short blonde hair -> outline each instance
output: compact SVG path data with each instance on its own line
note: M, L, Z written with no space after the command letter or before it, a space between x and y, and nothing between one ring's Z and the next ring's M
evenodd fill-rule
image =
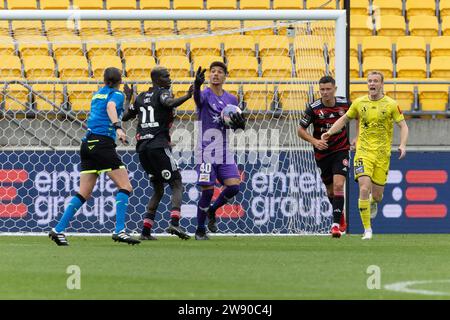
M381 78L381 82L384 83L384 76L382 72L381 71L373 70L374 71L370 71L368 74L368 76L373 75L379 75Z

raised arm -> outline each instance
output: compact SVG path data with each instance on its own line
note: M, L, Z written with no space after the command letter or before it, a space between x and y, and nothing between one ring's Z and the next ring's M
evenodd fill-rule
M137 113L136 111L135 113L134 107L132 103L134 91L133 93L133 85L131 85L131 89L127 84L125 84L124 89L125 99L124 108L124 112L122 117L122 121L127 121L136 117Z
M194 88L193 85L191 85L186 95L183 96L178 98L174 98L169 92L164 92L161 94L160 101L163 106L170 108L175 108L181 105L185 102L192 97Z
M201 87L202 85L205 81L205 75L206 69L201 69L201 65L196 72L195 77L194 86L194 90L193 94L194 96L194 100L198 108L199 107L200 107L202 103L201 96Z

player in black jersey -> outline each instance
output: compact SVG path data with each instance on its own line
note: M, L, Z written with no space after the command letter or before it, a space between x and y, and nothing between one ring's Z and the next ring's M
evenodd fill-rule
M325 76L320 79L319 86L321 98L315 101L307 107L302 117L298 131L298 136L314 146L314 150L316 162L321 171L321 177L323 182L326 186L328 198L333 208L333 222L331 233L333 237L339 237L346 229L345 215L343 214L344 202L344 188L349 166L349 150L350 146L346 128L345 128L326 142L320 139L323 132L327 132L336 121L347 112L350 104L345 97L335 97L336 89L335 80L329 76ZM306 130L310 124L313 124L313 135L310 135Z
M125 111L122 120L127 121L138 116L138 122L136 136L137 143L136 148L142 166L150 178L154 191L153 195L149 201L146 214L144 220L144 224L140 240L157 240L151 234L151 229L154 223L157 208L164 193L164 184L168 183L172 190L172 198L171 219L167 232L176 235L182 239L189 239L189 235L185 233L179 225L180 213L183 189L181 176L171 150L170 139L170 129L174 120L174 112L176 108L192 97L193 91L192 85L186 95L175 99L170 91L171 84L170 73L165 67L157 66L151 72L153 88L139 94L132 105ZM128 86L125 90L127 95L132 95L132 90Z

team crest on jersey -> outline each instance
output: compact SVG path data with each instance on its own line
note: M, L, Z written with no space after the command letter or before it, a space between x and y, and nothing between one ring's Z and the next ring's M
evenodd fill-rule
M339 110L338 114L339 112L339 116L343 116L345 113L345 111L343 110Z
M319 117L320 119L324 119L325 117L324 113L322 112L324 111L319 111Z

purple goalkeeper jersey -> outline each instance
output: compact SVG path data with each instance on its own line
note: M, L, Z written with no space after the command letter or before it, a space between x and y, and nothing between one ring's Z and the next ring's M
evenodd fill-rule
M194 99L196 103L199 126L201 126L201 135L199 140L197 152L199 152L200 159L197 158L198 163L220 163L235 164L234 155L228 150L226 128L221 119L221 111L228 105L238 105L238 101L236 97L225 91L222 96L218 96L209 88L207 88L201 92L198 88L194 90Z

